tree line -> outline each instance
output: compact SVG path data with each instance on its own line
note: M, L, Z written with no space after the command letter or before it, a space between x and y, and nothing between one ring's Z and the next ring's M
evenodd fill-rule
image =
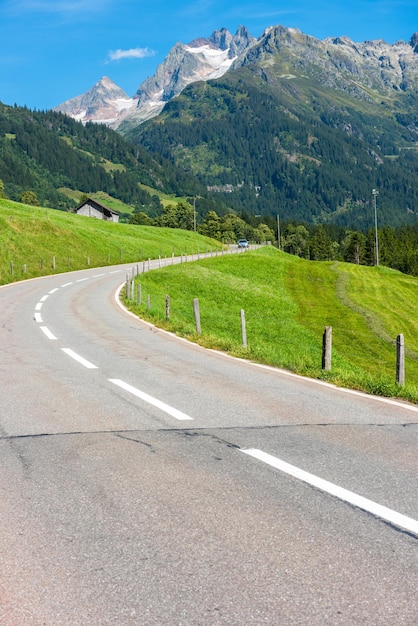
M291 222L283 225L283 235L281 239L281 248L285 251L312 260L339 260L362 265L383 265L402 272L418 276L418 223L399 227L386 226L377 229L377 242L375 229L371 228L364 232L331 225L320 225L296 224Z
M270 216L256 216L245 213L238 214L230 212L220 216L212 208L203 217L199 212L199 199L166 205L159 216L152 218L143 211L135 213L129 221L133 224L137 224L193 230L227 244L235 243L239 239L245 238L254 243L270 242L286 252L309 260L328 261L336 260L365 265L376 265L377 261L382 265L410 274L418 276L418 222L413 225L404 225L400 227L385 226L377 229L378 259L376 252L376 230L372 228L364 232L336 225L326 224L315 225L293 221L281 221Z

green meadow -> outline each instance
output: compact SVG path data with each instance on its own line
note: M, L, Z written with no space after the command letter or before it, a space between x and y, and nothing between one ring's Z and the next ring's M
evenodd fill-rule
M221 244L193 232L108 222L55 210L25 205L0 198L0 284L2 284L43 275L120 263L133 263L150 258L171 257L173 253L177 256L221 248Z
M418 279L384 267L367 267L338 262L313 262L283 253L272 247L232 255L228 254L191 263L167 267L155 272L145 273L135 279L141 286L141 305L137 301L136 290L134 300L126 302L132 311L155 324L207 347L221 350L236 356L287 369L302 375L318 378L340 385L380 395L399 397L418 402ZM406 352L405 367L405 386L396 385L396 336L404 334ZM322 371L322 338L325 326L331 326L333 335L332 367L330 371ZM197 335L193 304L195 297L199 300L201 334ZM242 346L241 309L245 314L247 346ZM166 295L170 298L170 317L166 319Z
M200 261L172 265L164 260L177 256L222 249L221 244L192 232L161 228L110 223L50 209L24 205L0 198L0 284L43 275L120 263L132 263L142 270L144 266L140 261L162 257L162 269L138 275L136 279L141 285L142 302L138 306L137 295L126 303L133 312L159 326L207 347L221 350L237 356L379 395L400 397L418 403L418 279L384 267L367 267L338 262L313 262L283 253L270 246L237 254L218 254ZM400 332L405 337L405 386L395 384L396 337ZM322 337L325 326L333 326L332 367L330 371L322 371ZM193 305L195 297L200 300L201 335L196 333ZM241 310L245 311L247 346L242 345ZM166 295L170 296L170 319L166 319Z

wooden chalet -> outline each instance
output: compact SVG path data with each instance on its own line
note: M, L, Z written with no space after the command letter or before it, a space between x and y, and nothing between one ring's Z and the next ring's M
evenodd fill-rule
M76 213L82 215L89 217L115 222L119 222L119 214L116 212L97 201L91 198L86 198L76 209Z

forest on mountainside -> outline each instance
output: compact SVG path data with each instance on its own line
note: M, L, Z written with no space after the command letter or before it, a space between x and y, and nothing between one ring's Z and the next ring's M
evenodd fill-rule
M152 155L146 150L127 141L119 134L103 125L89 123L85 126L69 117L53 111L39 112L20 107L8 107L0 103L0 177L3 181L5 194L11 199L19 200L23 192L30 190L36 195L42 205L67 210L74 207L76 203L59 190L65 187L87 194L102 191L134 207L142 207L155 212L155 198L139 184L168 193L203 193L203 188L186 174L177 171L175 167L157 155Z
M347 96L337 98L323 87L314 90L300 81L276 80L273 86L250 69L242 69L215 81L191 85L178 97L169 102L159 116L128 132L127 137L153 154L160 154L185 172L197 177L201 183L239 212L243 209L252 214L279 215L284 219L320 223L334 223L347 227L365 230L372 225L372 189L379 189L379 211L381 223L396 226L415 222L418 217L418 159L416 117L413 112L415 100L411 97L405 99L395 115L384 103L355 102Z

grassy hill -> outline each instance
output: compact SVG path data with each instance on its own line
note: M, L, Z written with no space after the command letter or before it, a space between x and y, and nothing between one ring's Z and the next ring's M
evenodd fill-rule
M0 284L53 273L119 263L133 263L150 258L170 257L173 252L177 255L202 251L212 248L221 248L221 244L193 232L108 222L93 219L48 208L29 206L0 198Z
M383 267L365 267L339 262L313 262L283 253L271 247L236 255L228 255L191 264L170 267L138 277L144 297L142 306L127 302L131 310L156 324L208 347L224 350L232 354L345 386L380 395L397 396L418 402L418 323L416 315L416 305L418 294L418 279ZM406 385L401 387L395 384L396 336L400 333L404 334L406 350ZM322 371L322 337L325 325L333 327L333 357L331 372ZM202 335L196 335L192 301L199 297ZM242 347L240 309L245 311L248 346ZM170 294L170 321L165 320L165 295ZM152 306L148 311L145 294L150 294Z

